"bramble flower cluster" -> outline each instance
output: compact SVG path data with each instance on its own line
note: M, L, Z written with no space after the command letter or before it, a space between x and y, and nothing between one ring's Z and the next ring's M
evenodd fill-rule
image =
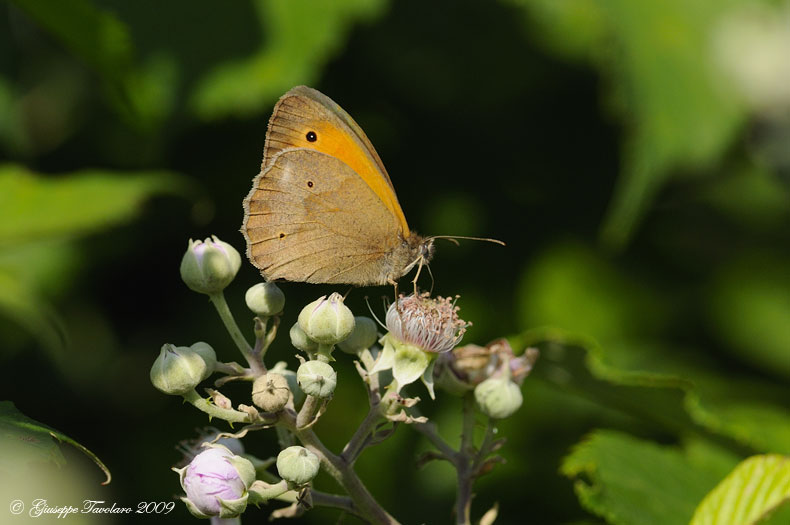
M283 291L272 281L254 284L245 294L245 303L253 315L255 343L249 344L224 299L224 289L234 280L242 260L237 250L214 236L203 241L190 241L181 264L181 277L190 289L207 295L247 365L219 360L214 348L203 340L188 346L164 345L150 370L151 383L162 393L179 396L211 418L241 426L234 435L213 429L183 447L185 467L177 468L187 509L198 518L236 519L252 505L279 499L290 504L273 512L271 518L297 517L316 505L329 505L353 514L370 523L393 524L398 523L372 497L354 471L354 462L367 447L373 446L390 436L398 423L406 423L435 443L442 441L430 423L416 409L420 399L404 397L406 389L420 379L434 399L434 379L444 391L463 397L463 415L471 422L479 414L489 417L488 433L496 432L493 421L512 415L522 403L520 385L534 365L538 351L530 348L517 357L506 340L500 339L482 347L471 344L457 347L470 324L460 318L456 298L431 297L428 293L401 295L387 309L383 336L373 319L354 315L337 292L319 298L302 308L287 335L292 347L301 353L295 370L282 360L269 368L266 364L266 352L275 340L286 303ZM352 357L368 393L369 413L340 454L327 450L313 428L325 412L338 386L338 375L333 366L335 347ZM495 441L489 433L479 448L462 448L450 456L438 451L432 458L449 460L458 470L459 484L471 488L457 496L470 504L472 480L492 467ZM246 453L240 439L251 433L275 427L283 450L265 460ZM327 494L313 488L313 481L321 468L335 478L346 494ZM249 383L249 398L238 404L220 391L230 380ZM214 376L201 395L197 388ZM446 443L438 448L443 451L452 448Z
M418 295L401 296L388 309L386 316L386 326L389 332L381 339L383 349L373 371L377 372L390 369L395 381L394 387L396 391L418 379L422 380L429 392L431 399L435 397L433 386L433 369L437 355L449 351L460 342L469 324L458 316L459 307L455 305L455 299L439 297L433 299L426 293Z

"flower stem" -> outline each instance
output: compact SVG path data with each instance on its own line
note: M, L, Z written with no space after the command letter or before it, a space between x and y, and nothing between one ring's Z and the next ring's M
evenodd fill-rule
M209 295L209 298L216 309L222 321L234 342L237 346L247 361L254 375L257 377L266 373L266 371L261 361L255 354L239 328L229 308L225 299L224 293L221 291L217 293Z
M314 421L321 407L323 400L315 396L307 395L302 407L297 415L296 426L299 430L310 426Z
M344 448L341 457L346 461L353 465L359 455L365 447L367 439L372 433L378 423L383 418L378 410L378 405L373 405L370 409L367 415Z
M245 413L230 409L225 409L217 406L201 396L194 390L182 395L185 400L200 410L206 413L211 417L215 417L233 423L240 423L249 422L249 415Z
M467 393L463 399L463 423L460 448L457 454L455 463L458 481L456 503L456 525L470 525L472 490L474 475L472 462L475 455L474 446L474 438L475 416L474 399L472 393Z
M293 431L302 444L319 457L323 469L329 474L346 490L352 501L357 514L375 525L399 525L398 521L387 513L375 500L355 472L352 465L342 457L331 452L320 440L311 428L297 429L295 414L285 411L281 422Z
M420 423L412 423L413 428L425 436L441 453L444 457L446 459L455 465L457 453L438 433L436 429L436 425L432 422Z

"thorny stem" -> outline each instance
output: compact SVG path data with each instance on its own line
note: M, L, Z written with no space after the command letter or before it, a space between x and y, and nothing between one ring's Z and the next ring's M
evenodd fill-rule
M340 509L352 514L359 516L360 512L352 499L348 497L317 491L311 489L311 494L313 505Z
M231 337L247 361L255 377L265 374L266 370L259 358L254 354L253 350L241 332L228 306L222 291L208 296L215 307L218 313Z
M443 459L452 463L457 473L458 484L455 508L457 525L469 525L471 521L471 510L472 488L474 480L480 473L481 466L494 445L495 421L489 418L485 436L479 450L475 450L474 443L475 417L476 418L473 395L470 391L463 397L463 422L460 448L456 450L452 447L438 434L435 424L430 422L424 423L415 423L411 426L426 437L439 451Z
M458 481L456 503L456 524L461 525L467 525L471 523L470 516L472 493L472 487L474 476L473 462L475 458L474 441L475 414L474 401L471 393L466 393L463 399L463 423L460 448L456 456L455 466L457 471L457 477Z
M378 410L378 403L375 406L371 406L370 410L349 441L344 448L341 457L346 461L353 465L359 455L365 447L366 442L374 430L376 425L383 418Z
M255 321L254 329L256 337L255 345L252 352L257 361L262 362L269 347L275 339L280 322L280 316L257 318L256 316ZM269 327L270 319L273 326Z
M391 399L397 397L394 389L387 390L383 397L379 395L378 390L369 390L370 404L370 408L368 413L359 426L350 440L344 448L342 453L342 457L353 465L363 450L370 445L369 440L372 436L378 423L385 418L382 414L381 405ZM372 381L376 381L377 386L377 379L371 378Z
M479 470L487 455L491 452L491 448L494 442L494 436L497 432L494 419L489 417L483 441L474 459L472 467L474 475L479 475Z
M323 400L315 396L307 395L302 407L298 414L296 422L296 427L300 429L310 426L314 421L321 407Z
M359 515L376 525L398 525L397 520L388 514L376 501L356 474L351 464L340 456L336 455L326 448L312 429L297 429L294 414L287 411L283 413L282 422L290 428L303 445L318 456L325 471L338 481L348 493L358 511Z
M425 436L441 453L444 457L446 459L455 465L457 452L438 434L435 424L431 422L421 423L416 422L412 424L413 428Z
M380 405L384 400L380 394L379 389L378 374L371 374L368 372L374 368L375 361L367 348L358 354L359 359L365 370L358 369L367 385L370 409L367 415L343 450L342 457L347 461L353 464L367 445L367 441L378 423L383 417L380 410ZM389 389L383 398L395 396L394 389Z
M249 422L249 415L246 413L219 407L202 397L194 390L183 394L183 398L200 410L212 417L216 417L232 423L242 423Z

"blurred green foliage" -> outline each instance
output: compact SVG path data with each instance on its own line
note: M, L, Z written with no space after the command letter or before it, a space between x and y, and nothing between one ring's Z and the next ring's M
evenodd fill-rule
M279 95L298 83L310 84L331 96L359 121L384 159L411 225L423 233L491 236L507 241L507 248L477 243L441 244L432 266L436 294L460 295L461 316L474 323L465 340L479 344L509 333L514 343L539 345L543 356L524 386L525 407L501 426L507 461L476 486L475 517L499 501L501 523L522 523L526 507L534 523L688 523L697 505L739 462L754 454L790 454L790 165L787 161L790 100L784 42L790 41L787 0L520 0L484 1L280 0L161 2L11 0L0 11L0 165L0 398L13 400L23 413L63 431L107 459L115 481L98 496L123 503L170 498L178 483L166 468L180 459L172 447L205 421L152 389L147 371L161 344L208 340L224 360L238 359L210 307L178 281L178 264L188 238L214 234L241 249L241 202L258 167L268 113ZM415 433L400 427L393 438L361 457L358 470L375 495L405 523L448 523L453 490L452 472L434 463L415 473L408 459L427 446ZM364 414L364 398L350 362L340 359L338 392L317 431L337 450ZM284 284L287 300L284 326L290 326L301 306L332 287ZM457 403L442 397L424 408L450 440L458 434ZM241 313L244 289L259 278L246 264L227 297L249 337L252 325ZM352 290L347 301L359 315L367 310L365 295L378 313L380 290ZM247 440L253 453L265 458L277 451L275 439ZM320 523L338 519L334 511L315 510L299 522ZM293 351L282 337L271 350L273 357L292 361ZM786 504L767 523L782 523L790 515ZM227 393L235 401L248 393L232 384Z

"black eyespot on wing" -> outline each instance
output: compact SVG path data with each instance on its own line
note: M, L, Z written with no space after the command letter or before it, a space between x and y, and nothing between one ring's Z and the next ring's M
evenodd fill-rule
M282 233L279 234L279 238L281 239L285 237L285 233L280 232Z
M311 188L315 185L314 184L313 182L308 180L307 182L307 186L310 188Z
M313 131L309 131L306 135L306 140L309 142L314 142L317 140L317 136L315 132Z

